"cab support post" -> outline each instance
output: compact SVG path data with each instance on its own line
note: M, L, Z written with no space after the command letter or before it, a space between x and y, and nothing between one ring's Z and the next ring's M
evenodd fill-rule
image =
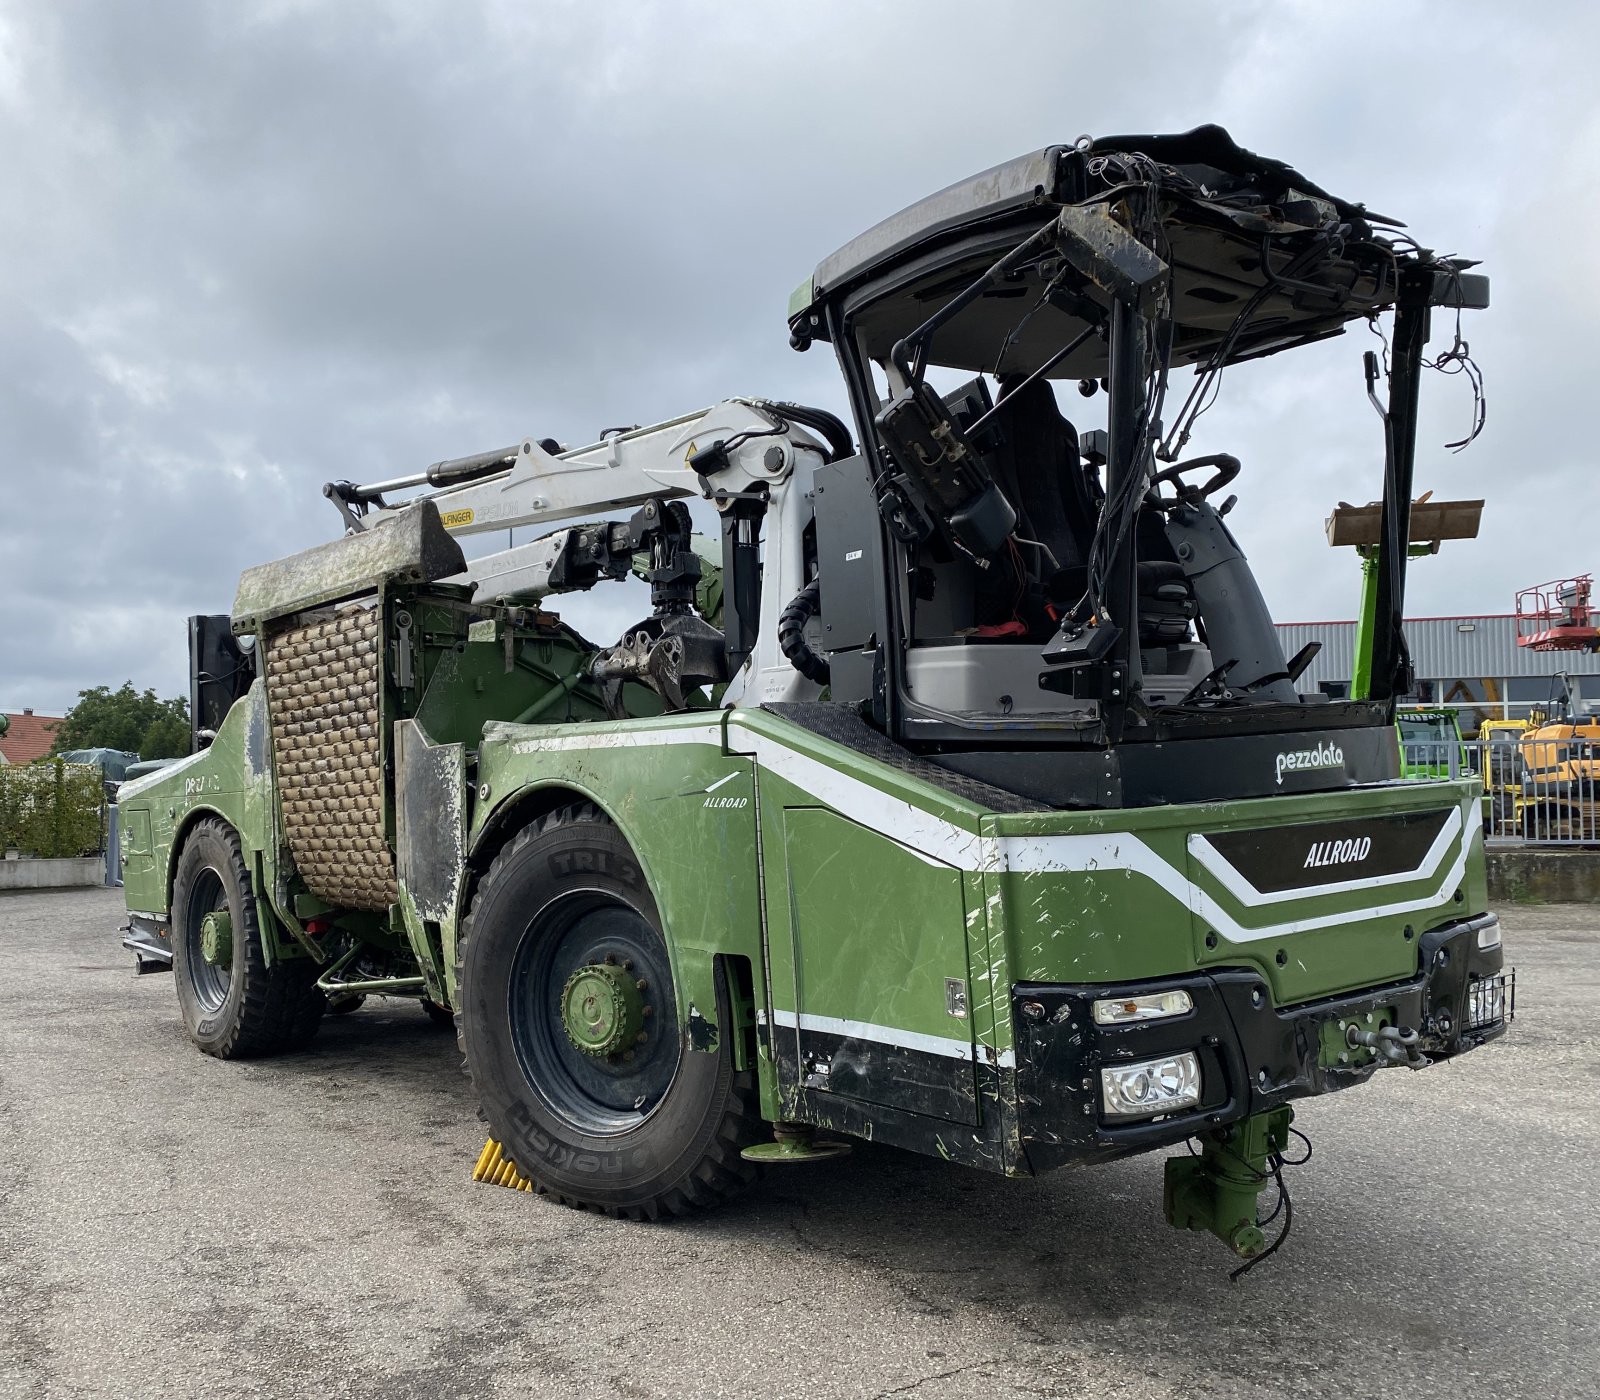
M1373 629L1370 658L1371 698L1391 701L1409 689L1411 668L1402 633L1420 377L1423 351L1429 336L1433 269L1426 265L1408 269L1402 276L1395 316L1393 357L1388 408L1385 417L1386 455L1381 535L1376 582L1377 625Z
M1141 496L1143 487L1128 478L1145 474L1148 465L1142 452L1147 326L1136 304L1121 297L1112 297L1110 315L1107 501ZM1121 738L1127 712L1127 700L1139 679L1135 530L1129 528L1114 546L1107 564L1106 589L1102 604L1119 631L1105 661L1104 715L1107 742L1116 744Z

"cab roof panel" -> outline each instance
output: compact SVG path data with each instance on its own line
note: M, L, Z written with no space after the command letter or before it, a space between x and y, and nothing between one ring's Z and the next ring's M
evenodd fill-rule
M885 268L919 248L943 236L1040 210L1097 197L1110 182L1089 174L1098 157L1137 154L1174 169L1221 198L1268 206L1296 194L1330 203L1343 218L1364 221L1370 217L1359 207L1328 194L1283 162L1265 158L1238 146L1221 126L1207 125L1176 135L1118 135L1048 146L981 172L914 203L858 235L819 263L812 279L815 299L820 299Z

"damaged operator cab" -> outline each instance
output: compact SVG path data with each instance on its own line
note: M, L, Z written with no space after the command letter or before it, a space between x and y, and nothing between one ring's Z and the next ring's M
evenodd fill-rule
M1411 243L1388 221L1322 191L1286 165L1246 152L1214 125L1180 136L1112 137L1047 148L951 187L873 228L824 261L790 307L793 345L832 341L848 383L865 455L818 471L816 506L822 616L832 699L860 704L893 739L920 747L938 764L1056 808L1122 807L1336 789L1398 777L1391 708L1410 676L1400 629L1419 370L1431 307L1485 307L1488 281ZM1227 366L1340 334L1346 324L1395 310L1388 390L1380 621L1370 698L1340 701L1295 690L1315 647L1287 660L1248 564L1225 521L1242 463L1227 454L1183 458L1190 432ZM929 383L933 373L976 376L941 396ZM1172 380L1187 367L1196 375L1181 399ZM1072 385L1070 421L1054 385ZM1368 356L1368 395L1378 369Z

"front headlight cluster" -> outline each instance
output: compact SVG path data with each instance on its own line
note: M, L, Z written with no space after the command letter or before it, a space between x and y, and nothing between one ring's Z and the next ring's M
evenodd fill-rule
M1101 1069L1102 1108L1107 1119L1148 1118L1161 1116L1199 1105L1201 1093L1201 1074L1197 1056L1192 1052L1183 1052L1157 1059Z
M1514 974L1502 974L1481 978L1470 983L1468 994L1468 1020L1470 1029L1483 1029L1507 1020L1511 1012L1514 981Z

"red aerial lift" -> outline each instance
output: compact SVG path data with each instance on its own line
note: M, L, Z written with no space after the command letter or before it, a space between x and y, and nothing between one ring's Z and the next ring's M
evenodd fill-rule
M1593 653L1600 650L1600 621L1591 604L1592 575L1585 574L1538 585L1519 591L1516 597L1517 644L1535 651L1572 651Z

